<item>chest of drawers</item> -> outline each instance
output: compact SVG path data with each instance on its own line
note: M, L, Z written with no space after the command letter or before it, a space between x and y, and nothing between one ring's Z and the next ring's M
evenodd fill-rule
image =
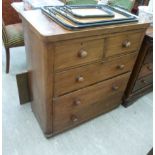
M27 12L22 14L22 18L24 27L24 33L26 48L29 80L29 84L32 101L31 103L32 109L42 129L46 136L51 136L70 128L77 126L79 124L115 108L122 103L122 97L126 88L133 67L137 57L140 46L148 24L140 23L134 23L122 25L117 25L101 27L90 29L86 29L74 32L65 30L42 14L39 10ZM39 17L42 22L38 21L37 17Z
M127 107L128 106L134 102L137 99L147 93L153 90L153 28L151 27L149 27L146 32L138 57L136 62L130 79L123 98L123 105Z

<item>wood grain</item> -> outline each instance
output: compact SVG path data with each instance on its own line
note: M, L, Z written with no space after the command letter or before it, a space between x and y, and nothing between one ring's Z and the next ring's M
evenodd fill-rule
M153 51L152 53L153 49L153 46L151 46L148 48L148 53L147 51L146 56L144 60L143 64L153 63ZM153 41L152 44L153 45Z
M57 45L56 43L55 50L55 63L54 65L56 70L61 69L63 69L71 66L75 66L80 64L84 64L90 62L96 61L97 60L101 60L103 53L104 40L102 39L99 40L97 39L86 41L87 40L83 41L81 38L80 40L68 41L60 43ZM82 53L84 51L88 54L84 57L82 57Z
M153 52L153 39L151 33L152 32L153 34L153 30L152 27L148 27L150 28L146 31L146 34L140 49L140 51L134 67L126 90L123 99L123 105L126 107L132 104L135 100L136 99L149 92L152 91L153 83L152 79L153 67L152 62L153 64L153 56L152 58Z
M152 74L153 70L153 65L154 64L151 63L143 65L139 73L138 79L139 78L146 76L150 74Z
M31 101L31 97L29 88L28 83L28 72L23 72L25 73L21 73L16 75L16 79L17 83L19 96L20 104L22 105L23 104Z
M106 61L100 61L100 62L73 69L61 72L55 74L54 87L54 95L57 96L58 96L71 91L76 90L103 80L105 80L124 73L130 71L132 71L132 68L135 62L137 55L137 53L134 53L123 56L114 58L114 59ZM79 77L83 77L84 80L81 82L77 81ZM123 66L122 68L120 67Z
M85 37L99 36L107 34L110 34L118 32L125 32L135 30L144 29L145 32L145 30L149 25L148 23L144 23L138 22L123 24L119 24L108 26L104 26L93 28L85 29L78 31L72 31L66 30L57 24L49 18L46 16L42 14L41 10L30 10L32 11L28 11L22 12L20 16L29 24L30 30L31 28L33 32L41 39L48 42L59 41L65 40L78 38Z
M153 75L151 74L149 75L148 75L144 77L140 78L142 79L137 80L133 89L133 92L137 91L137 90L142 88L153 83Z
M117 77L100 83L80 90L63 96L62 97L54 98L54 132L57 132L66 128L73 126L78 123L79 123L84 120L94 116L102 112L102 113L106 110L121 103L121 99L123 95L124 90L125 90L130 73L127 73ZM75 105L75 100L78 100L82 103L78 105ZM78 120L74 122L71 117L73 116L77 117ZM115 91L114 87L118 87L117 91L116 89Z
M106 51L105 57L113 56L114 55L124 53L130 51L137 51L138 48L141 42L140 43L140 39L143 35L143 31L138 32L138 31L134 32L123 33L115 35L114 35L105 39ZM127 46L126 48L127 44L129 44L128 47Z
M30 93L32 97L32 99L31 106L34 113L42 128L44 133L48 135L52 132L52 106L53 84L52 80L53 78L52 73L53 67L52 63L54 62L52 60L53 56L53 52L49 52L48 51L49 48L52 51L52 47L51 45L49 46L43 42L34 34L25 21L23 21L24 29L24 37L26 44L26 50L28 69L29 83ZM50 70L51 72L48 71Z
M21 12L21 17L23 21L26 47L30 93L32 97L32 104L31 102L32 109L44 133L48 137L52 136L55 134L77 125L102 113L107 112L121 104L123 95L140 47L140 45L143 39L144 33L148 25L147 23L141 23L137 22L128 24L122 24L85 29L78 31L69 31L64 29L44 15L42 14L40 10Z

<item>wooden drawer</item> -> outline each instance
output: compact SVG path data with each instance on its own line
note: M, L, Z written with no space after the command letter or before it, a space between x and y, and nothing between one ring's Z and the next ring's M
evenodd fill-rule
M151 75L153 74L149 75L138 80L137 81L135 84L134 89L133 87L133 92L134 92L144 87L153 83L153 75Z
M66 41L58 43L55 46L55 63L54 65L56 70L61 69L62 69L78 65L84 64L90 62L96 61L101 59L103 55L103 48L104 40L102 39L96 39L94 40L79 41L81 40L73 41Z
M131 51L136 51L138 49L143 37L143 32L139 31L135 31L133 34L133 32L123 33L111 36L107 38L105 38L105 50L106 52L105 57L113 56L114 55L123 53Z
M133 54L128 54L128 55L115 58L108 61L93 64L77 68L66 71L60 72L55 74L54 91L54 95L56 96L64 94L68 92L73 91L86 86L96 83L101 81L115 76L126 72L131 71L134 64L135 60L137 56L137 53L131 53Z
M153 47L149 47L148 51L144 60L144 64L151 63L153 63Z
M130 74L131 73L127 73L109 80L90 86L86 88L81 89L77 91L57 98L54 98L53 104L54 112L54 123L53 121L54 132L58 132L78 124L90 118L102 113L110 110L120 104L122 96L127 84Z
M148 75L152 73L153 71L153 65L154 64L151 63L143 65L140 71L138 78L140 78Z

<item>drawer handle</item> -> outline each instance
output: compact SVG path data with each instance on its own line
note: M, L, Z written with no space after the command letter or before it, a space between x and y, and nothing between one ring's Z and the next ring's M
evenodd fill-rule
M131 42L127 40L123 42L122 46L126 48L129 48L131 46Z
M152 67L151 66L147 66L147 69L150 71L152 71Z
M124 70L125 65L118 65L117 68L122 70L123 68Z
M81 101L79 100L75 100L74 103L75 106L77 106L81 104Z
M120 88L118 86L114 86L113 84L112 89L112 90L116 91Z
M87 57L88 54L87 51L83 50L80 50L78 54L78 55L80 58L84 58Z
M84 81L84 77L80 76L78 77L77 77L76 81L79 82L83 82Z
M141 80L141 83L147 84L149 83L145 80Z
M78 120L78 119L76 115L72 115L71 118L72 122L77 122Z

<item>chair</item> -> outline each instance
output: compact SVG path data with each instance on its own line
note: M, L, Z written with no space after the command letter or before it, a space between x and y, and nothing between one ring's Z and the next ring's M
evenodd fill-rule
M121 7L129 11L131 11L134 5L135 1L136 0L109 0L109 4L112 5L116 5Z
M23 0L2 0L2 8L3 12L2 10L2 15L5 25L16 24L17 23L21 23L21 20L20 20L17 12L12 8L11 3L14 2L20 2Z
M9 73L10 63L10 48L15 47L24 46L24 41L23 32L22 25L21 23L9 25L5 26L4 22L2 22L2 37L6 52L6 73Z
M135 1L134 5L132 9L132 13L137 14L138 14L138 6L145 5L146 7L149 3L149 0L135 0Z
M90 4L97 4L98 1L96 0L66 0L66 4L69 5L77 5Z
M131 11L132 8L135 2L135 0L109 0L109 4L112 5L116 5L120 6L125 9L129 11ZM97 4L99 0L65 0L66 4L69 5L75 5L90 4Z
M12 1L10 0L3 0L2 2L2 6L3 10L2 15L3 19L2 24L2 37L6 52L6 73L9 73L10 63L10 48L15 47L24 46L23 28L21 23L18 22L22 22L21 21L18 16L18 14L11 6ZM20 0L16 0L17 2Z

